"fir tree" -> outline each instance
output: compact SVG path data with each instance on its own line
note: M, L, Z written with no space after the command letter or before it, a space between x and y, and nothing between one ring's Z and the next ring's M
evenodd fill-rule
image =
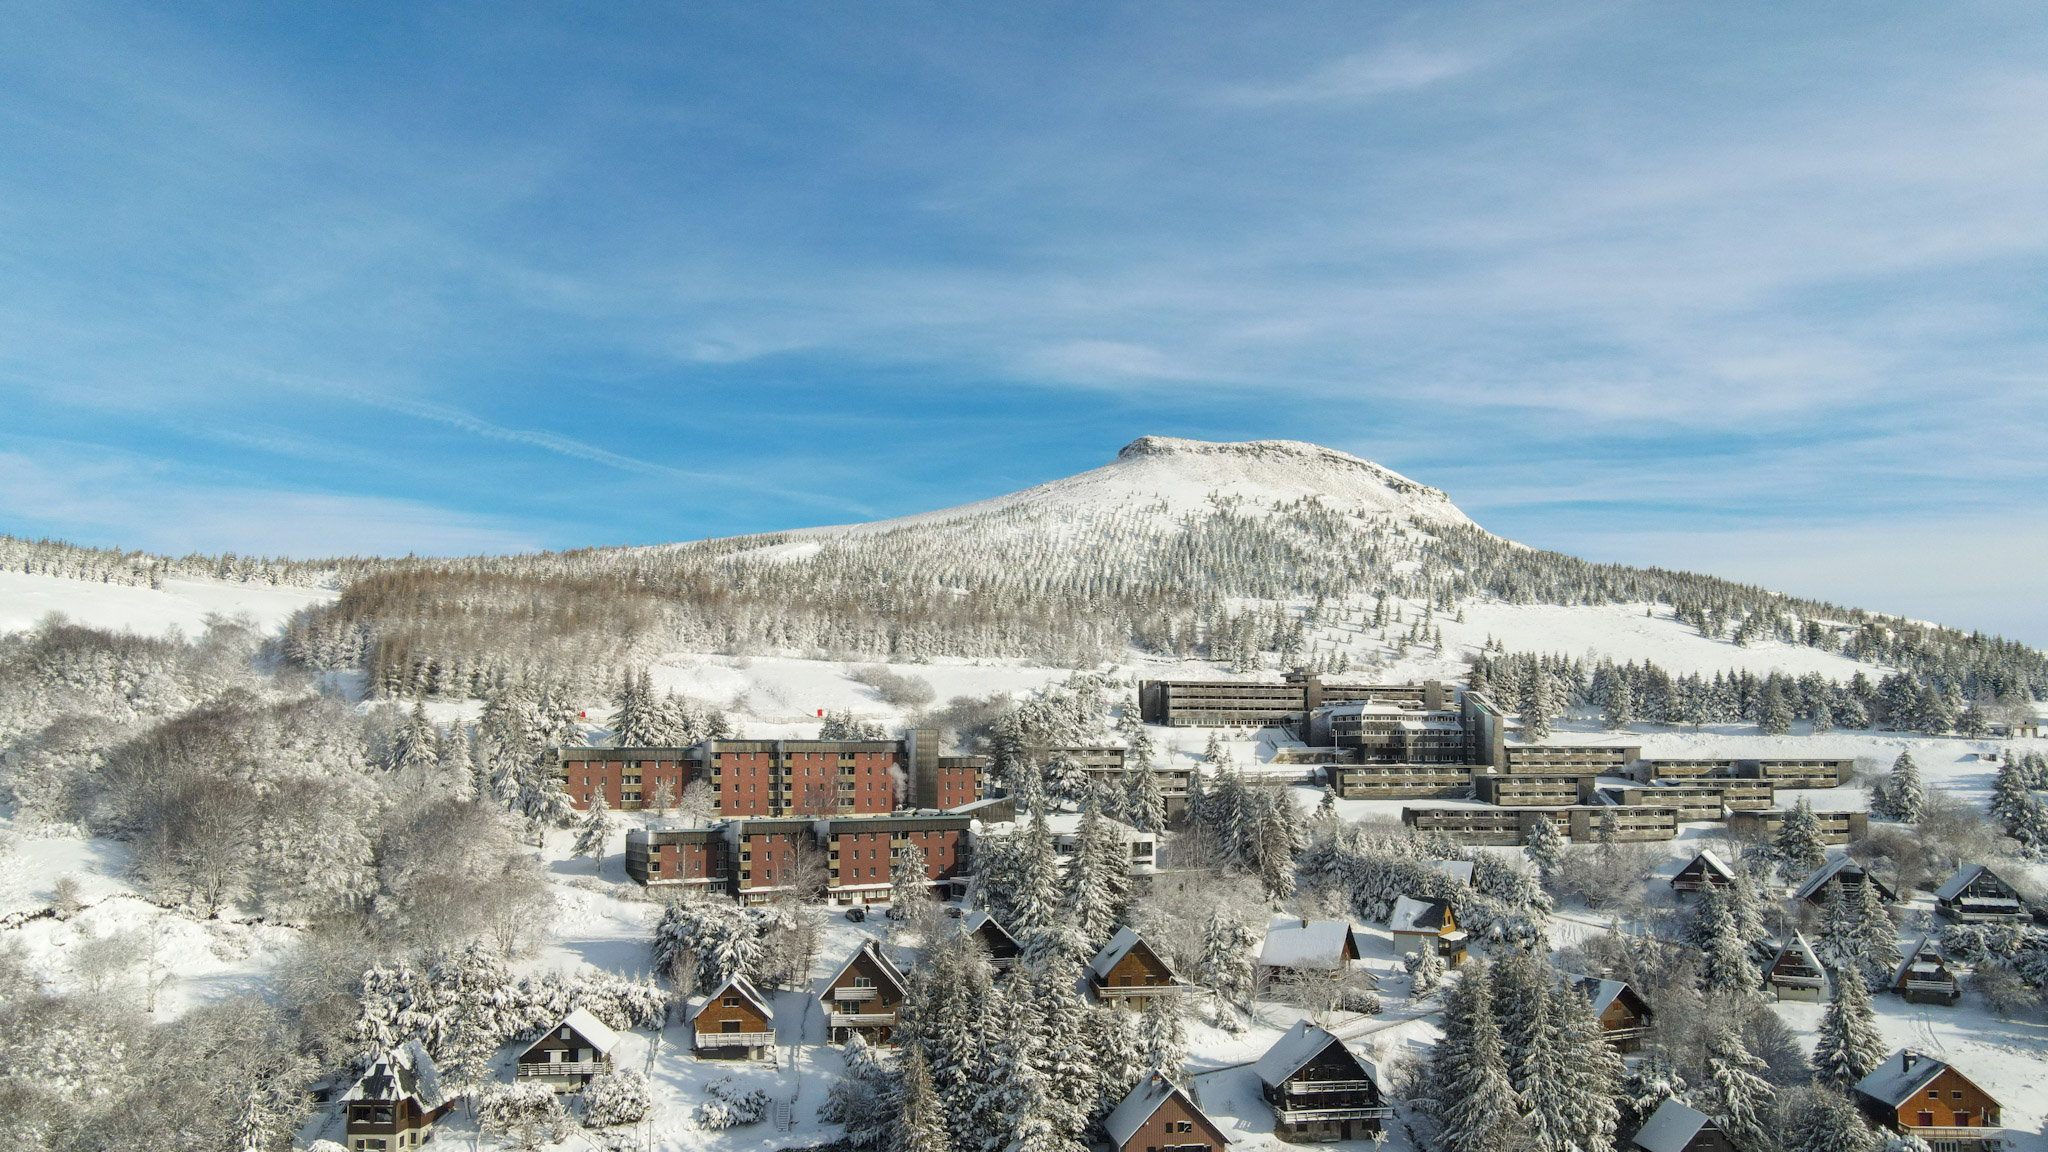
M910 916L925 906L929 890L928 863L925 851L914 843L893 851L890 866L891 885L890 903L900 916Z
M1604 714L1604 725L1608 730L1626 730L1636 720L1634 694L1626 680L1616 676L1608 689Z
M1439 949L1424 946L1404 958L1404 965L1410 977L1410 998L1419 999L1428 995L1442 984L1445 972L1445 965Z
M1530 742L1540 742L1550 735L1558 709L1554 686L1549 672L1539 665L1526 677L1519 703L1519 713L1521 721L1521 739Z
M1620 1118L1616 1101L1624 1087L1627 1072L1621 1056L1608 1042L1589 1000L1575 987L1565 987L1559 997L1558 1024L1563 1039L1561 1064L1565 1083L1563 1129L1569 1138L1566 1147L1586 1152L1609 1152Z
M2048 857L2048 805L2044 805L2039 796L2032 792L2028 792L2021 806L2017 819L2013 821L2009 829L2009 835L2019 844L2024 855L2035 859Z
M945 1116L924 1055L914 1049L902 1058L900 1078L893 1099L895 1117L889 1145L890 1152L951 1152L952 1144L945 1122Z
M1789 732L1793 718L1792 709L1781 686L1781 678L1775 675L1766 680L1761 698L1758 705L1758 728L1760 733L1766 735L1782 735Z
M1869 981L1874 984L1882 981L1894 971L1901 958L1897 928L1885 907L1874 877L1866 876L1856 895L1857 917L1856 938L1858 958Z
M416 700L406 721L396 734L392 750L393 767L421 772L432 768L440 762L439 747L441 736L426 714L423 701Z
M1124 811L1131 825L1139 831L1157 833L1165 831L1167 819L1167 802L1155 772L1148 767L1127 766L1125 772Z
M1826 848L1821 827L1809 800L1802 798L1786 813L1773 843L1773 851L1788 877L1803 877L1826 862Z
M1538 870L1544 884L1548 885L1552 882L1558 868L1565 860L1567 847L1564 837L1557 829L1555 822L1548 819L1538 819L1532 823L1525 847L1525 853Z
M1129 851L1115 824L1101 817L1093 803L1085 805L1077 836L1078 844L1069 866L1065 910L1091 955L1112 937L1129 901L1132 883Z
M2017 823L2030 797L2030 776L2020 759L2008 754L1997 773L1989 813L2009 830Z
M1223 1002L1249 1009L1254 990L1254 950L1259 940L1251 926L1220 908L1211 910L1205 925L1202 951L1197 977Z
M1851 964L1836 971L1834 982L1834 998L1823 1016L1811 1062L1816 1080L1825 1085L1842 1090L1850 1088L1885 1060L1886 1049L1878 1030L1867 987L1856 965Z
M1799 1089L1789 1102L1779 1143L1780 1152L1873 1152L1878 1146L1878 1139L1857 1109L1842 1092L1825 1087Z
M1030 825L1021 838L1016 859L1015 889L1008 897L1010 919L1006 922L1013 932L1020 934L1042 928L1050 928L1061 919L1063 894L1060 869L1051 831L1042 809L1032 812Z
M1741 1152L1758 1152L1769 1147L1768 1121L1774 1090L1759 1074L1766 1065L1747 1049L1734 1022L1724 1020L1711 1025L1705 1056L1707 1081L1695 1094L1694 1106L1709 1115Z
M1187 1009L1178 996L1151 997L1144 1003L1137 1022L1136 1036L1143 1065L1159 1071L1177 1083L1183 1082L1187 1043L1184 1014Z
M1885 805L1882 815L1904 823L1917 823L1924 807L1925 794L1918 771L1909 751L1902 751L1896 759L1883 790Z
M590 805L579 825L578 834L573 851L575 855L592 857L595 870L601 874L603 858L613 831L613 821L602 790L595 790Z
M1447 1000L1445 1011L1445 1039L1439 1043L1426 1074L1428 1105L1437 1127L1433 1148L1438 1152L1510 1152L1519 1118L1519 1100L1511 1082L1500 1031L1493 1009L1490 974L1483 960L1468 966Z

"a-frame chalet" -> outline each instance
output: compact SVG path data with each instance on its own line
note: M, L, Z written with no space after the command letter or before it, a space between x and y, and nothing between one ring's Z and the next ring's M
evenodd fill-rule
M1133 929L1125 926L1088 963L1088 982L1098 998L1106 1002L1127 1002L1134 999L1176 994L1181 990L1181 985L1169 967Z
M1157 1071L1146 1074L1117 1107L1104 1119L1103 1126L1115 1152L1224 1152L1228 1142L1221 1129L1203 1113L1188 1094Z
M1781 1000L1816 1002L1826 999L1828 978L1813 949L1802 933L1794 931L1773 960L1765 976L1765 985Z
M689 1019L693 1032L693 1049L700 1058L754 1058L775 1043L773 1014L768 1002L743 975L735 975L724 982L690 1013Z
M833 976L826 980L818 995L828 1015L831 1043L842 1044L856 1032L871 1044L888 1044L898 1023L898 1016L909 986L901 971L874 940L865 940Z
M1308 1142L1367 1139L1380 1130L1382 1121L1393 1114L1381 1091L1374 1065L1354 1054L1334 1033L1300 1020L1255 1063L1254 1070L1261 1082L1263 1095L1275 1115L1275 1133L1281 1140Z
M1709 887L1724 887L1735 883L1735 872L1710 849L1701 851L1672 877L1669 885L1675 890L1683 892L1697 891Z

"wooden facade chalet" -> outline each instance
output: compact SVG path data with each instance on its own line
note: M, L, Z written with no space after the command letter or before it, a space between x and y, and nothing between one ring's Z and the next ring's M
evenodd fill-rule
M872 1044L889 1044L908 988L903 974L874 940L865 940L833 976L829 977L818 994L827 1016L831 1042L841 1045L856 1033Z
M1352 970L1363 955L1356 933L1348 921L1302 919L1269 928L1258 959L1259 967L1279 972L1317 972L1338 976ZM1372 986L1377 986L1377 978L1366 972Z
M1965 865L1934 893L1938 909L1947 918L1961 922L2015 921L2029 918L2029 909L2017 890L1982 865Z
M1167 964L1129 926L1121 929L1088 963L1089 984L1098 998L1108 1002L1175 994L1181 991L1181 985Z
M985 910L976 910L963 917L960 930L963 934L975 936L987 951L992 966L1000 972L1013 966L1021 956L1021 947L1011 934Z
M518 1080L549 1084L559 1092L579 1092L596 1076L611 1071L612 1054L618 1043L618 1034L580 1006L573 1010L520 1054L515 1062Z
M1897 903L1897 896L1894 890L1848 856L1833 856L1817 868L1793 893L1793 900L1818 905L1825 903L1827 889L1833 887L1843 896L1857 893L1865 882L1874 884L1885 904Z
M1818 1002L1827 998L1828 978L1813 949L1803 934L1795 931L1780 949L1766 973L1765 984L1781 1000Z
M1264 1097L1275 1113L1275 1134L1282 1140L1300 1142L1369 1139L1392 1114L1379 1083L1375 1067L1352 1052L1337 1036L1304 1020L1299 1021L1254 1064Z
M1229 1142L1220 1128L1204 1114L1192 1098L1158 1071L1149 1072L1102 1122L1114 1152L1224 1152Z
M1650 1116L1632 1139L1630 1147L1641 1152L1737 1152L1736 1147L1709 1117L1673 1099L1667 1099Z
M1396 953L1405 956L1433 946L1450 966L1458 966L1465 961L1467 934L1459 928L1449 902L1444 900L1403 896L1398 899L1389 920Z
M1923 935L1906 953L1893 975L1889 987L1909 1002L1953 1004L1960 998L1959 982L1947 965L1938 944L1931 935Z
M377 1055L361 1078L341 1098L347 1147L358 1152L383 1152L420 1146L425 1132L453 1108L457 1098L442 1082L433 1061L419 1041L411 1041Z
M1893 1054L1854 1086L1855 1101L1874 1122L1892 1132L1917 1135L1938 1152L1992 1152L2005 1146L1999 1102L1949 1064L1907 1048Z
M744 976L734 976L726 981L691 1012L689 1019L693 1032L693 1048L701 1057L752 1057L775 1043L773 1014L768 1002Z
M1604 1038L1620 1052L1628 1053L1640 1050L1643 1040L1650 1032L1655 1014L1643 999L1623 981L1587 976L1574 976L1574 985L1588 1000L1599 1021Z
M1711 850L1703 850L1673 876L1669 886L1678 891L1698 891L1707 887L1724 887L1734 882L1736 873Z

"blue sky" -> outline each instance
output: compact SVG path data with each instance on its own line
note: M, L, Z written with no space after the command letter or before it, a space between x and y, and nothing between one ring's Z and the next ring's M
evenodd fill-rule
M9 6L0 85L0 530L165 550L440 552L658 541L895 515L982 498L1097 465L1138 434L1317 440L1442 486L1483 525L1530 543L1604 559L1680 565L2048 643L2048 498L2048 17L2025 5L1276 4L1268 5L193 5Z

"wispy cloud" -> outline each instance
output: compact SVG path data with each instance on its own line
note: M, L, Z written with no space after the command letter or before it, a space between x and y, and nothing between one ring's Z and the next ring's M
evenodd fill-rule
M1494 54L1464 49L1433 49L1411 44L1394 44L1366 49L1320 66L1304 76L1274 84L1237 86L1225 89L1220 98L1223 102L1253 107L1347 103L1429 87L1476 71L1492 61Z

